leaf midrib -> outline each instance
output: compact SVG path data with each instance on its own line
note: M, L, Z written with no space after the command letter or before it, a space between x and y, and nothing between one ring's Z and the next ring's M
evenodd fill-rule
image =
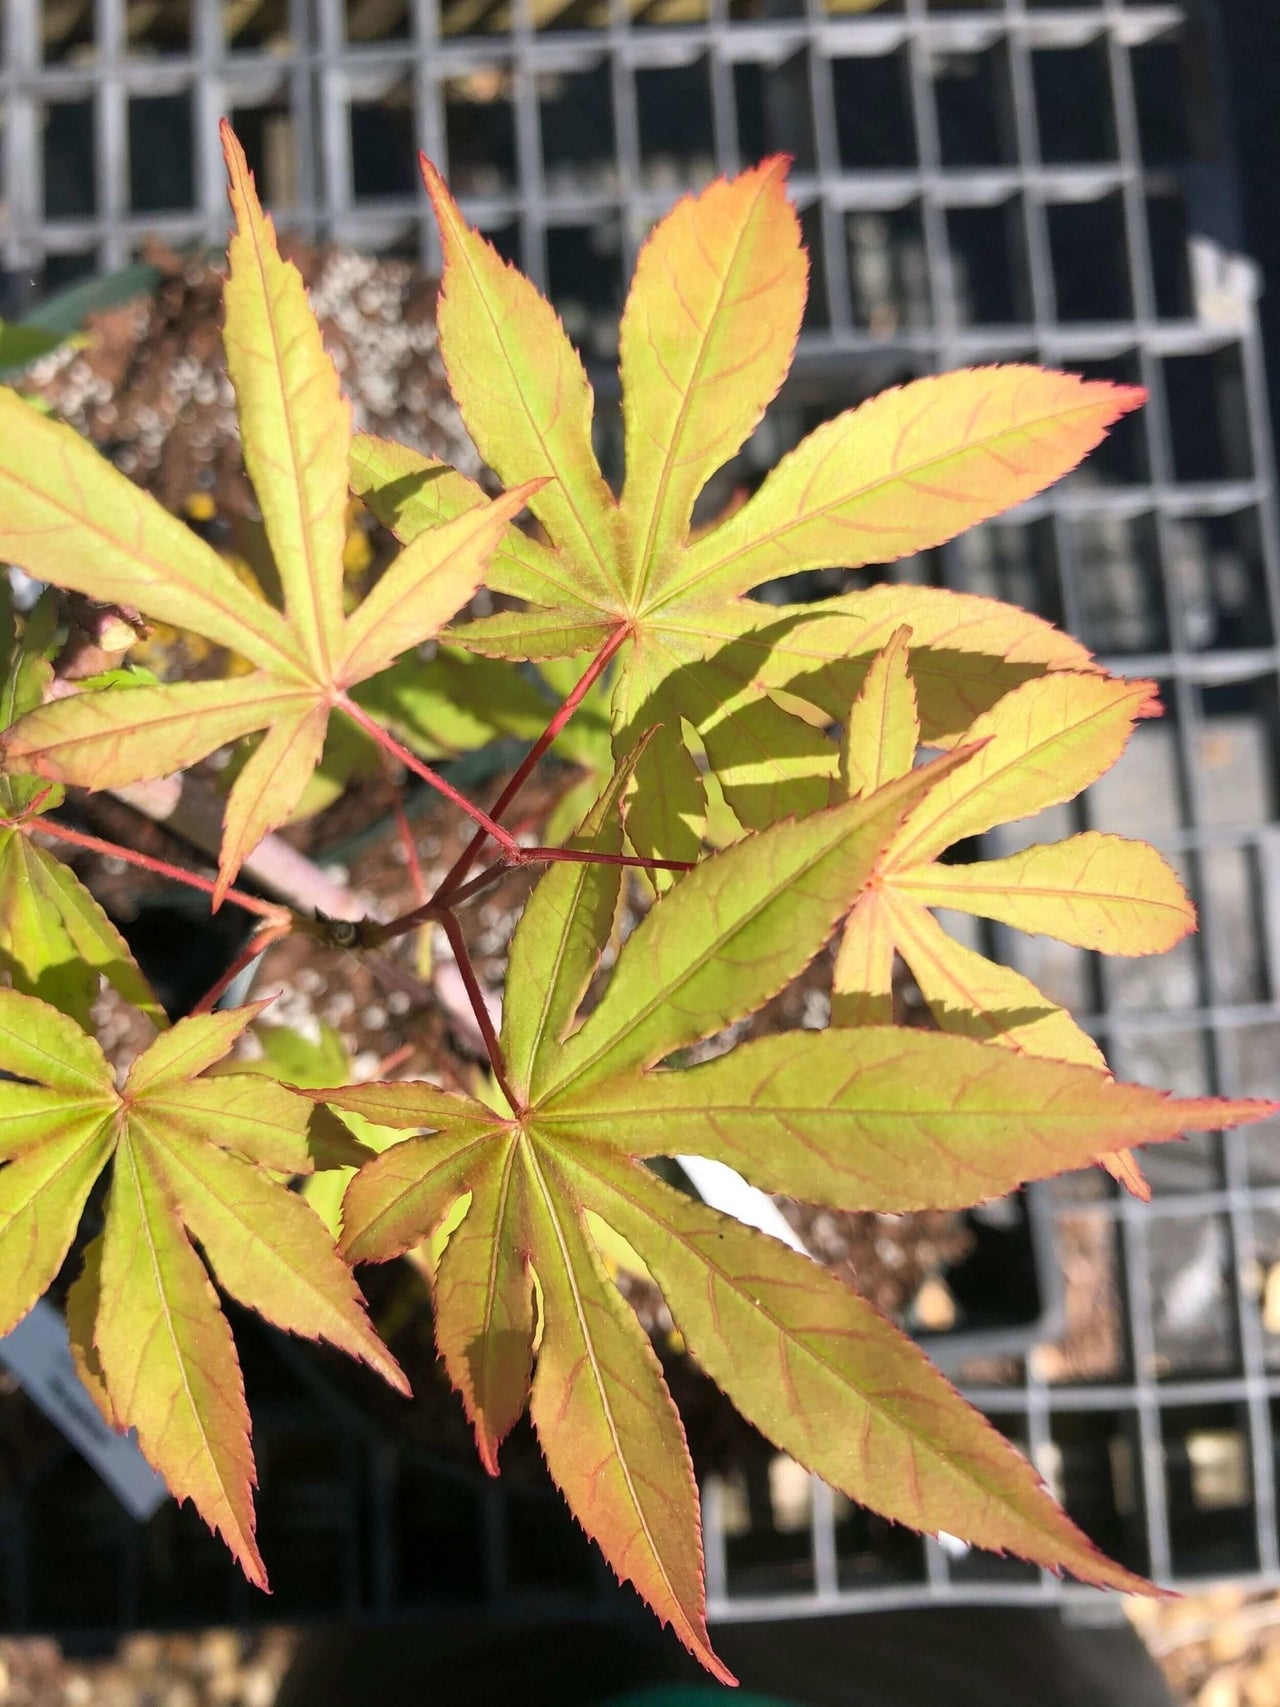
M573 481L562 479L558 460L551 454L544 432L527 408L521 408L552 473L556 491L562 495L606 587L613 587L616 581L584 516ZM484 310L497 346L517 395L522 393L524 382L516 369L485 285L464 244L455 239L455 252L465 264ZM603 484L603 478L588 440L587 453L598 480ZM454 219L461 224L461 215L455 210Z
M593 1383L613 1448L614 1460L623 1476L631 1506L639 1521L650 1557L657 1567L673 1607L683 1609L682 1597L673 1582L655 1538L628 1463L610 1403L607 1378L597 1358L583 1303L582 1295L564 1231L556 1211L556 1195L549 1187L533 1144L523 1146L526 1171L537 1188L556 1242L578 1325L581 1340L592 1375Z
M160 1314L189 1413L195 1425L206 1459L216 1478L224 1503L224 1518L232 1518L242 1546L247 1542L250 1555L255 1551L251 1535L243 1537L234 1491L228 1487L219 1459L204 1423L202 1408L197 1402L188 1377L187 1361L174 1325L174 1314L169 1305L163 1264L160 1262L142 1181L143 1168L131 1136L126 1131L117 1147L115 1164L118 1172L126 1162L131 1184L136 1196L140 1224L146 1243ZM126 1412L133 1410L141 1364L139 1359ZM191 1249L193 1260L203 1269L199 1256ZM178 1238L186 1238L180 1228Z
M716 323L750 236L756 236L750 225L773 179L767 178L761 180L749 211L743 216L729 260L718 283L714 304L702 334L698 351L678 408L676 420L667 445L640 550L635 559L636 579L632 589L632 601L638 604L644 599L653 569L651 560L654 540L664 508L677 460L676 456L713 342ZM624 485L623 506L625 510L627 493Z

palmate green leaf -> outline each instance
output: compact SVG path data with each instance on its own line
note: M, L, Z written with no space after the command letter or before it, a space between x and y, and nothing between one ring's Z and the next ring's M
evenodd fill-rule
M1074 467L1143 393L1018 365L922 379L829 421L786 458L745 505L696 536L689 525L698 490L745 442L787 373L803 309L807 267L796 217L785 195L785 162L776 158L679 202L643 245L619 338L627 478L618 504L604 483L590 445L591 392L581 363L547 302L464 221L436 170L422 163L445 247L440 344L458 406L482 455L504 480L541 473L552 481L531 503L551 542L548 550L510 532L496 553L489 584L529 604L456 629L457 642L485 655L532 659L582 655L622 630L612 724L617 754L642 730L664 723L668 747L696 730L730 808L749 829L819 805L836 756L823 731L763 696L773 686L828 697L834 678L846 688L834 718L848 709L850 659L866 664L888 635L860 646L859 630L873 624L884 602L856 594L789 613L767 613L745 596L762 582L809 568L877 563L930 547L1038 492ZM936 647L939 718L921 681L922 710L953 737L1016 682L1067 662L1090 668L1087 653L1029 616L914 587L896 590L923 650L936 630L976 632L975 605L988 606L984 646ZM480 501L480 490L405 450L363 437L354 444L352 483L375 512L405 540ZM702 828L686 765L677 824L664 790L643 777L629 819L634 846L654 849L671 833L696 846Z
M894 953L902 954L940 1028L1038 1056L1103 1068L1102 1052L1065 1011L1014 970L998 966L949 937L928 909L939 906L983 916L1095 950L1129 955L1166 951L1194 927L1195 913L1175 874L1153 848L1089 831L1052 846L1036 846L1010 858L971 865L944 864L939 857L953 844L1073 798L1114 764L1128 743L1135 720L1159 710L1152 684L1061 671L1022 683L971 724L966 738L985 740L984 749L960 775L950 777L912 813L885 858L875 892L861 899L845 926L835 969L832 1019L841 1026L888 1022L892 1016L891 986ZM909 633L902 627L872 664L844 723L841 788L854 794L866 783L909 772L921 739ZM1106 1164L1133 1190L1146 1191L1136 1166L1123 1155Z
M395 559L363 604L346 617L341 603L351 417L296 268L280 259L272 222L262 213L243 152L226 123L221 128L235 222L227 290L225 340L247 466L261 509L284 611L241 583L229 564L65 427L43 418L15 393L0 389L0 555L42 579L198 633L255 666L252 674L216 681L80 693L31 710L5 736L6 767L90 788L112 787L177 770L246 735L268 731L230 788L215 899L221 897L257 841L291 817L320 759L330 714L349 704L349 691L440 630L480 586L489 555L537 482L423 533Z
M256 1075L200 1076L219 1063L260 1007L245 1008L180 1021L137 1058L121 1089L98 1045L64 1014L14 990L0 990L0 1070L19 1081L0 1085L0 1334L9 1331L51 1283L71 1247L89 1191L109 1163L112 1170L102 1240L91 1246L69 1310L77 1356L104 1411L118 1427L135 1427L143 1450L178 1498L191 1498L206 1521L223 1535L252 1582L267 1586L254 1535L249 1421L234 1344L210 1277L249 1308L285 1329L338 1346L407 1392L404 1377L369 1323L352 1277L311 1208L273 1177L274 1170L309 1174L308 1126L314 1110L307 1098Z
M688 1070L660 1064L756 1008L807 966L842 915L875 889L888 851L935 795L981 764L985 749L961 748L857 799L752 836L705 860L660 899L622 945L599 1002L579 1025L579 1009L612 932L620 872L610 865L555 866L537 886L512 942L502 1041L514 1106L491 1106L415 1082L311 1090L335 1108L413 1132L355 1175L343 1205L343 1251L352 1261L390 1260L449 1227L435 1293L439 1346L489 1467L527 1399L549 1463L572 1508L610 1562L708 1665L694 1494L684 1446L655 1362L607 1279L593 1225L632 1248L659 1281L694 1353L771 1439L857 1499L917 1528L942 1529L1119 1587L1141 1585L1097 1554L1054 1505L1019 1455L974 1415L899 1333L824 1271L666 1192L634 1158L697 1152L731 1164L765 1187L852 1209L968 1203L1141 1141L1264 1117L1273 1105L1205 1099L1179 1103L1093 1070L1019 1056L962 1039L884 1029L771 1036ZM617 845L620 777L582 829L600 852Z
M41 815L61 803L62 790L33 776L16 773L0 776L0 815L9 823L0 829L0 962L15 989L43 998L87 1027L100 974L162 1029L168 1021L123 938L76 875L35 839ZM52 675L50 660L56 637L55 597L46 593L26 617L17 635L6 578L0 578L0 643L7 666L0 692L0 731L39 704Z

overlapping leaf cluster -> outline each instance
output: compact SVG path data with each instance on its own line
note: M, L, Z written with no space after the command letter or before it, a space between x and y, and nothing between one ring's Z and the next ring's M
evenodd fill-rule
M402 447L357 437L296 273L281 261L238 145L224 130L234 214L225 338L246 453L282 595L279 609L69 433L0 391L0 553L42 580L197 631L251 665L221 681L54 686L50 602L7 639L0 878L0 1071L0 1329L16 1322L60 1271L86 1212L104 1228L85 1248L67 1306L81 1367L104 1409L220 1531L257 1582L248 1424L234 1348L211 1281L281 1326L340 1346L403 1384L365 1316L348 1265L416 1252L433 1271L438 1343L488 1469L527 1406L554 1478L608 1560L719 1676L706 1631L697 1492L680 1423L649 1342L609 1276L602 1248L629 1250L661 1288L690 1352L766 1437L849 1496L892 1518L1120 1588L1145 1586L1092 1549L1015 1450L959 1398L908 1339L825 1269L665 1185L647 1160L690 1153L735 1167L759 1187L848 1211L963 1206L1101 1159L1138 1187L1129 1147L1261 1118L1273 1104L1171 1097L1113 1080L1093 1042L1033 985L948 938L932 909L962 910L1107 953L1159 952L1194 924L1179 881L1152 849L1091 832L985 864L947 863L951 847L1074 796L1114 763L1154 700L1151 684L1111 679L1074 640L1008 606L928 589L887 586L793 608L754 602L760 583L815 567L868 565L924 549L1027 498L1073 468L1141 393L1016 365L916 381L821 426L719 523L693 529L698 496L750 436L787 373L805 304L806 263L779 159L680 202L644 246L620 331L627 480L616 499L595 461L588 379L551 308L463 219L438 174L424 167L445 243L440 338L457 404L504 497ZM229 794L217 894L303 794L334 712L438 782L387 730L434 757L504 731L533 745L493 812L442 885L416 912L353 935L371 944L434 919L450 933L489 1059L488 1090L464 1097L420 1080L317 1085L315 1066L251 1078L226 1059L257 1010L201 1014L163 1030L119 1084L89 1030L97 974L164 1023L114 929L38 838L64 784L109 788L179 768L254 734ZM470 876L488 837L498 861L549 860L513 938L500 1030L479 998L455 912L492 874ZM690 1067L683 1054L759 1010L836 938L830 1028L757 1037ZM548 836L569 846L522 851L499 819L540 754L554 747L583 771ZM344 609L341 548L349 485L400 535L403 551L356 609ZM692 867L653 874L660 890L602 979L632 864L656 858ZM339 1251L292 1179L349 1167ZM894 956L906 961L938 1022L935 1034L892 1025ZM503 608L445 628L485 581ZM527 501L541 536L512 525Z

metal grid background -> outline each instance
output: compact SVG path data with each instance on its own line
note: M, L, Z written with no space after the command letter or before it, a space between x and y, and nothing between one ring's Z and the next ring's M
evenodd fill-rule
M977 361L1026 358L1146 384L1152 399L1078 476L1007 519L890 573L1010 598L1064 623L1119 669L1159 679L1168 709L1078 812L1062 810L992 852L1085 825L1149 836L1174 859L1200 902L1203 934L1159 962L1113 963L996 933L991 945L1086 1017L1122 1074L1195 1092L1274 1093L1280 1032L1280 833L1272 826L1280 733L1279 554L1254 269L1229 253L1233 186L1214 115L1209 33L1182 3L890 0L873 14L843 17L837 0L350 0L3 1L0 76L0 261L11 309L83 273L124 265L147 236L220 243L228 220L214 121L230 111L283 225L364 248L434 258L434 232L412 166L416 146L443 163L469 211L553 295L609 396L616 313L638 241L679 189L777 148L796 155L793 189L813 256L814 292L794 381L739 462L739 477L764 468L816 421L894 380ZM1127 1563L1173 1585L1221 1575L1280 1581L1275 1472L1280 1373L1280 1132L1260 1129L1153 1157L1156 1202L1148 1212L1090 1178L1054 1188L1061 1237L1114 1279L1124 1329L1083 1371L1034 1356L1018 1369L970 1372L970 1394L1033 1458L1086 1529ZM1037 1571L882 1529L782 1463L768 1479L772 1524L745 1519L743 1489L713 1481L705 1488L711 1607L720 1619L962 1600L1042 1602L1083 1596ZM386 1578L343 1590L350 1607L406 1604Z

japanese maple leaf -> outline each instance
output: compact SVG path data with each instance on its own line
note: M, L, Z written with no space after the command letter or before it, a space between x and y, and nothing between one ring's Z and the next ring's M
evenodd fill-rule
M1153 847L1116 836L1089 832L979 864L943 864L940 858L952 845L1073 798L1114 765L1128 743L1135 719L1159 713L1154 684L1062 672L1027 681L972 723L964 739L984 743L980 753L910 813L844 928L834 973L833 1020L837 1025L889 1023L894 952L902 955L939 1027L1034 1055L1106 1068L1101 1050L1067 1013L1018 972L992 962L949 936L932 916L934 906L974 914L1099 952L1130 956L1165 952L1195 927L1195 912L1176 875ZM902 626L875 660L846 719L841 758L841 793L857 796L911 771L921 736L910 658L911 629ZM1109 1169L1142 1195L1149 1195L1129 1158L1110 1158Z
M42 815L60 803L62 790L32 775L0 774L0 962L16 989L43 998L87 1026L101 973L123 997L163 1029L168 1020L120 933L71 869L34 840ZM0 654L6 661L0 692L0 733L41 702L52 675L50 660L57 632L53 594L40 599L16 634L7 578L0 577Z
M492 548L533 489L527 485L423 535L398 556L365 600L348 617L343 609L343 561L351 416L296 268L280 259L272 222L263 215L241 147L224 121L222 132L236 229L231 241L224 339L245 456L283 593L283 611L243 584L219 554L104 461L70 429L43 417L14 392L0 389L0 555L38 578L191 630L247 660L253 670L224 679L78 694L31 712L6 738L8 765L90 788L114 787L189 766L219 747L260 730L266 732L229 793L219 873L218 900L257 841L288 818L319 761L331 711L355 711L348 691L440 628L475 593Z
M751 836L706 859L654 905L623 945L597 1007L577 1022L620 898L616 866L559 866L538 883L513 939L502 1033L507 1098L467 1099L422 1083L385 1083L310 1093L385 1126L431 1131L390 1147L355 1176L344 1199L342 1248L351 1261L388 1261L449 1226L435 1284L438 1345L491 1472L502 1440L528 1404L549 1466L576 1515L619 1576L629 1580L710 1670L725 1676L706 1639L697 1496L682 1430L648 1340L608 1278L593 1227L626 1241L657 1281L691 1353L765 1436L844 1493L892 1519L1132 1591L1145 1585L1098 1553L1049 1497L1024 1459L954 1392L907 1338L821 1266L665 1186L642 1158L688 1153L724 1161L764 1188L847 1210L894 1211L969 1204L1130 1144L1263 1117L1272 1104L1175 1100L1088 1067L1024 1056L969 1039L882 1027L769 1035L691 1069L662 1064L757 1008L804 968L867 885L904 824L982 759L963 749L865 796ZM584 827L584 843L608 853L622 833L608 795Z
M75 1236L90 1190L110 1163L104 1233L90 1245L67 1306L79 1359L114 1425L135 1428L143 1451L177 1497L191 1499L207 1523L220 1532L252 1582L265 1589L266 1575L254 1538L250 1424L235 1347L208 1271L227 1293L277 1326L345 1349L407 1393L405 1378L369 1323L355 1282L314 1212L272 1176L313 1171L307 1132L313 1106L296 1093L253 1074L208 1075L260 1008L250 1007L180 1020L135 1060L121 1087L97 1042L52 1006L12 990L0 990L0 1070L18 1080L0 1087L0 1336L21 1320L58 1274Z
M805 635L816 617L827 616L820 652L865 653L861 631L883 611L883 600L777 611L746 597L760 583L810 568L875 564L928 548L1038 492L1075 466L1143 392L1018 365L924 378L828 421L781 461L747 503L703 534L691 536L693 508L704 483L739 451L787 374L801 323L808 271L797 219L785 195L786 160L779 156L678 203L646 240L619 328L626 476L620 500L608 488L591 446L593 399L583 366L550 305L465 222L434 166L421 163L444 241L443 289L438 311L441 348L454 396L480 453L502 479L547 477L529 505L551 542L547 547L509 529L494 558L488 584L528 605L454 630L460 644L507 658L548 658L619 648L612 720L619 755L644 728L662 725L643 762L627 826L637 851L695 858L705 804L686 725L696 731L732 809L749 828L822 805L838 758L824 730L763 690L816 670ZM998 647L955 657L947 637L972 614L943 593L904 588L915 627L927 721L948 725L957 691L971 700L967 721L1025 675L1088 660L1084 650L1035 619L1004 609ZM480 488L405 448L362 436L354 444L352 485L403 540L481 503Z

